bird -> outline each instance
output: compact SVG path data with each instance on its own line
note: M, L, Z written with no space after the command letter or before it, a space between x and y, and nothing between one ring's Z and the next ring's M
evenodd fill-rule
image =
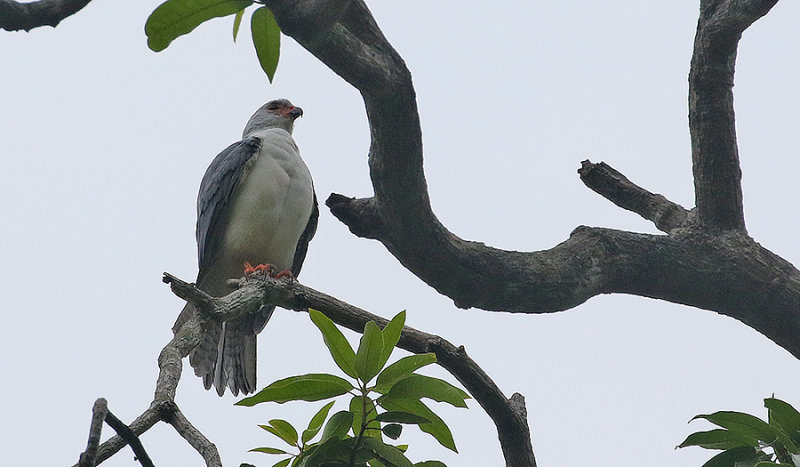
M281 271L280 276L297 277L317 227L319 210L311 175L292 136L294 121L304 113L287 99L275 99L261 106L247 122L240 141L230 145L214 158L204 175L198 192L196 232L199 270L196 282L198 288L215 297L223 296L231 291L226 280L240 277L255 270ZM275 309L275 305L266 305L256 312L222 323L209 320L198 346L189 354L189 361L197 376L201 377L207 390L214 386L218 395L223 396L227 386L234 396L254 392L256 388L256 336L265 326ZM194 306L187 302L173 327L174 334L197 313Z

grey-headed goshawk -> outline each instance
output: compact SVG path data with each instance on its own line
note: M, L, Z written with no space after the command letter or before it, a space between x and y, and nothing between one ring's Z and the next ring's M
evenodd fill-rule
M275 266L278 271L288 270L295 276L299 274L309 243L315 232L319 211L310 173L300 155L292 134L294 121L304 113L285 99L269 101L255 112L244 129L242 140L227 147L212 161L202 180L197 201L198 216L196 233L199 259L198 287L213 296L223 296L230 292L226 280L241 277L245 262L252 272L249 263ZM223 323L209 322L201 342L190 355L190 362L197 375L203 378L206 390L213 385L220 397L228 386L234 395L252 393L256 388L256 335L263 329L275 308L270 305L261 308L258 312ZM187 304L173 327L175 333L195 313L194 306Z

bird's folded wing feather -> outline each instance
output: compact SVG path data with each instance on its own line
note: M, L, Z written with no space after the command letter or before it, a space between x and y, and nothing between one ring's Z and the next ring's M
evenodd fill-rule
M291 271L294 276L298 276L307 253L309 243L313 238L316 232L319 214L319 209L316 195L314 192L313 199L313 205L311 215L305 228L299 239L294 255Z
M208 168L203 178L198 195L197 206L198 217L196 231L200 275L210 265L219 250L223 232L227 223L227 205L231 199L237 186L246 176L253 158L258 155L261 147L261 139L254 137L250 137L233 144L217 155Z

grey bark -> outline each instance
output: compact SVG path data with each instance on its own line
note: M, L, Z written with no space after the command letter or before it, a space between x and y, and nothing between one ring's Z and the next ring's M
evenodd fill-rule
M48 26L56 27L62 20L76 13L88 4L92 0L42 0L34 2L22 3L12 0L0 0L0 28L9 31L17 31L22 30L29 31L37 27Z
M788 262L768 251L747 235L744 224L731 88L733 81L735 54L741 34L749 25L768 12L777 0L702 1L690 74L690 126L697 207L691 212L646 190L599 192L619 205L653 220L667 235L651 235L579 226L567 240L552 249L532 252L507 251L459 238L439 222L430 206L423 170L421 135L414 90L408 69L383 35L362 0L315 1L301 8L291 0L268 0L267 4L274 12L282 29L362 93L372 136L369 157L369 167L375 196L362 199L333 194L326 202L332 213L359 236L379 240L410 271L463 308L475 307L490 311L544 313L570 309L601 293L626 293L690 305L734 317L765 335L798 358L800 354L800 272ZM652 206L643 205L641 196L653 202Z

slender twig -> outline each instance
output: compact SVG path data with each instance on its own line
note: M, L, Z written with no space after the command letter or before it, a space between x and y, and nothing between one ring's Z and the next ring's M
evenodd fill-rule
M138 436L125 424L110 411L108 411L105 419L106 423L114 429L132 449L136 458L143 467L154 467L153 463L143 446Z
M99 398L94 403L92 411L92 419L90 425L89 437L86 451L80 455L78 467L94 467L96 464L97 456L103 423L108 412L107 402L104 398Z
M216 447L192 425L179 409L174 400L177 387L182 371L182 361L200 341L204 318L197 316L190 318L162 350L158 359L159 372L153 401L147 409L130 424L129 428L134 437L139 436L151 428L160 421L165 421L174 427L178 433L192 445L204 459L206 465L212 467L222 467L221 461ZM109 458L127 445L128 441L119 435L115 435L99 446L97 457L98 464ZM192 297L201 308L209 306L208 296L199 291L194 291ZM229 316L237 316L234 312Z

